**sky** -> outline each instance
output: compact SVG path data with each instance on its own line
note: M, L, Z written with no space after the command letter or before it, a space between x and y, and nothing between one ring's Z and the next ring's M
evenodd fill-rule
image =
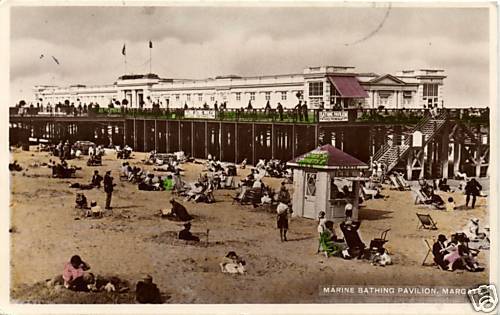
M310 4L290 7L262 6L232 7L228 6L136 7L11 7L10 52L11 102L33 99L32 87L39 84L60 85L80 84L99 85L111 84L125 71L122 47L126 45L127 73L149 73L149 54L148 41L152 41L152 71L165 78L187 78L200 79L228 74L244 76L301 73L305 67L324 65L347 65L356 67L357 72L393 73L405 69L437 68L446 70L444 90L446 107L489 106L489 16L487 8L404 8L378 3L365 7L352 7L314 6Z

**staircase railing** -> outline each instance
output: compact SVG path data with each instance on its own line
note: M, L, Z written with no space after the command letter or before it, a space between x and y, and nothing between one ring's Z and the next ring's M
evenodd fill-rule
M400 159L407 151L410 148L412 139L411 137L407 137L402 145L392 145L392 146L387 143L382 146L374 155L371 161L377 161L381 159L389 152L394 148L397 150L397 153L393 153L389 154L388 159L391 155L395 154L397 155L395 159L387 165L386 172L390 171L392 168L396 166ZM447 114L446 110L445 110L435 117L431 116L433 115L427 114L411 131L412 135L415 131L421 131L425 125L426 125L432 120L446 120ZM433 133L437 132L444 124L443 121L433 132ZM431 139L433 135L423 140L426 142L421 145L424 145Z

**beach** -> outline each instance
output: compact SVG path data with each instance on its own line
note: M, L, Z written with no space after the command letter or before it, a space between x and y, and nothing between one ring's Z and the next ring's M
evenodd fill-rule
M77 254L90 264L92 273L118 276L134 284L145 274L150 274L162 292L168 296L165 303L335 303L335 297L318 294L321 285L393 285L452 287L474 287L489 281L489 250L482 250L478 257L480 263L486 267L485 271L474 273L460 270L452 272L443 271L434 266L421 266L427 250L424 240L432 241L439 234L449 235L462 230L470 218L479 218L482 226L488 225L488 198L478 198L476 208L451 212L435 210L423 205L415 205L411 191L395 191L385 185L382 193L389 198L366 200L359 212L361 238L367 246L385 230L389 229L386 247L392 257L393 265L384 267L373 266L367 261L349 260L317 254L318 242L317 221L305 218L291 217L287 242L281 242L276 224L276 214L266 209L232 203L236 190L218 190L214 192L216 202L212 204L185 202L182 197L177 198L194 217L191 231L202 238L200 244L192 245L176 239L176 235L182 228L182 224L160 218L160 209L169 207L170 191L139 191L136 185L118 179L122 160L117 160L115 155L104 155L102 167L86 167L86 158L67 162L83 169L76 172L77 178L63 179L51 178L51 169L46 167L30 167L33 162L46 163L55 158L46 153L32 151L14 151L10 157L26 169L20 172L11 172L10 182L11 248L10 254L11 278L11 301L16 302L57 303L75 303L77 297L64 295L72 300L63 300L56 294L41 294L41 283L61 273L65 262L73 255ZM103 209L106 196L102 188L82 191L68 187L71 182L88 183L95 169L102 174L111 169L116 185L112 201L113 210L105 212L103 219L79 218L74 207L76 192L83 192L89 201L94 199ZM223 274L218 264L228 251L234 251L246 261L246 273L242 275ZM205 168L204 164L187 163L182 165L184 181L194 181ZM431 215L439 228L435 231L418 229L417 212ZM147 155L135 152L129 163L152 171L154 167L140 162ZM440 193L445 201L451 195L459 206L465 204L465 196L462 192ZM264 183L278 189L282 179L265 177ZM238 179L245 176L251 171L238 169ZM293 185L287 184L288 189L293 193ZM341 235L340 229L335 225L337 234Z

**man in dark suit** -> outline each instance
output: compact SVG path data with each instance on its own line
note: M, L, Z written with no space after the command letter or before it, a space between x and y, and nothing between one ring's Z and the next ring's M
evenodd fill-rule
M434 261L437 265L443 269L447 269L448 263L444 261L444 256L448 253L442 249L446 249L445 241L447 240L445 235L441 234L440 234L437 241L433 245L432 252L434 256Z
M110 210L111 208L111 201L112 193L114 189L115 184L113 182L113 178L111 175L111 170L107 171L104 177L104 190L106 193L106 204L105 209Z

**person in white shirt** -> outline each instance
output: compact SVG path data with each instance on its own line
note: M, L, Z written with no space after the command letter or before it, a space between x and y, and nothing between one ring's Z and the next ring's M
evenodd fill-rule
M283 203L279 203L277 207L277 227L280 231L280 238L282 242L287 240L288 220L288 215L289 209L288 205L287 205Z

